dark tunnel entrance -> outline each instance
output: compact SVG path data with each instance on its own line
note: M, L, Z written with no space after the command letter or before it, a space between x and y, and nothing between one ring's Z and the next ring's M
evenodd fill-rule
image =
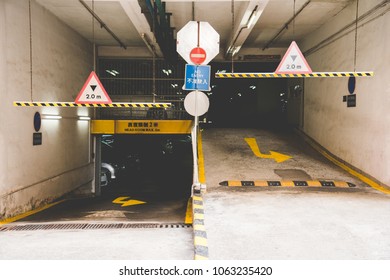
M101 140L101 199L106 199L112 201L113 206L120 209L129 209L131 213L127 213L127 217L132 221L155 220L166 222L184 222L187 202L191 194L191 188L193 176L193 163L191 139L191 135L120 135L102 135Z

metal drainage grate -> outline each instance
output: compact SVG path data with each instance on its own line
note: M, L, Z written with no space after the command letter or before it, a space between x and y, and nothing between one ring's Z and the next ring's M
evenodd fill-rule
M141 228L191 228L192 226L191 224L177 223L70 223L66 224L61 223L57 224L36 224L14 225L9 225L0 227L0 231L24 231L47 230L82 230L105 229L118 229Z

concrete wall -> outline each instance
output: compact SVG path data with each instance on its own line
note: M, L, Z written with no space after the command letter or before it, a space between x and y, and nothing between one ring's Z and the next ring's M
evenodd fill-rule
M389 49L390 45L390 12L382 14L387 7L372 15L359 24L364 24L358 28L356 71L374 71L376 76L369 78L358 78L355 92L357 96L357 107L349 108L342 101L344 95L348 95L348 78L305 79L305 85L304 132L310 136L335 155L388 186L390 185L390 130L388 129L390 121L390 90L389 83L390 69L389 65L390 59ZM344 35L340 38L306 57L313 71L354 71L355 33L353 29L352 32ZM306 51L354 20L356 11L356 1L354 1L334 18L300 43L301 50ZM359 15L363 15L383 0L373 0L371 1L359 1Z
M31 2L32 18L32 90L31 92L29 6L27 0L1 0L0 5L0 123L0 219L12 216L30 210L56 198L78 187L88 185L92 188L93 170L91 142L89 134L89 121L78 121L78 116L86 116L90 114L87 109L31 107L33 108L14 107L12 101L56 101L74 101L83 84L92 69L92 46L83 38L34 1ZM32 146L34 128L33 119L35 112L60 115L64 118L60 120L41 120L42 145Z

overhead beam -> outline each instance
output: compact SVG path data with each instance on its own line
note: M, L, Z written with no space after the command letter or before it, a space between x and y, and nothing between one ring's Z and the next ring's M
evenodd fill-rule
M122 48L126 49L126 46L116 35L103 21L83 0L78 0L99 23L101 27L102 28L103 28L115 39Z
M145 16L142 12L141 8L138 3L138 1L119 0L122 7L134 26L141 38L144 42L146 46L152 54L158 57L162 57L162 52L154 37L154 35Z
M238 26L235 23L235 28L230 35L230 39L229 43L226 48L225 53L225 57L234 57L239 51L252 31L255 25L261 16L269 0L252 0L247 3L237 14L238 21L237 19L234 23L239 22Z
M288 29L290 24L295 20L298 16L311 2L311 0L308 0L307 2L303 4L301 8L296 12L294 12L294 14L283 26L273 38L268 42L266 44L263 48L262 50L264 51L266 49L270 47L270 46L283 32L284 31Z
M154 33L154 36L162 52L165 59L169 61L177 60L176 44L173 34L173 29L169 26L170 18L171 14L166 12L166 8L165 3L160 0L145 0L147 10L142 12L151 18L149 18L149 23Z

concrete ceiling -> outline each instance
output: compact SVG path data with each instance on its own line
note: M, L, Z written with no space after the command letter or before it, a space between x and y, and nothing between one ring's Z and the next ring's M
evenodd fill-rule
M170 22L171 26L175 28L174 36L187 22L192 20L209 22L220 35L220 58L228 57L232 51L237 55L254 55L271 53L278 48L285 49L294 40L298 41L314 31L329 20L351 2L351 0L295 0L295 10L294 6L294 0L216 0L212 1L202 0L189 1L183 0L165 0L166 6L166 12L171 13ZM161 57L161 51L153 39L153 34L137 0L83 0L119 39L125 45L132 49L145 49L140 53L152 55L148 49L146 41L155 46L157 55ZM102 47L120 46L118 42L95 20L94 29L91 15L79 0L35 0L41 5L45 7L82 36ZM294 14L298 12L304 6L304 10L289 24L288 28L283 29ZM255 25L248 26L249 21L253 18ZM283 30L278 37L274 38L281 30ZM229 48L234 41L234 48Z

